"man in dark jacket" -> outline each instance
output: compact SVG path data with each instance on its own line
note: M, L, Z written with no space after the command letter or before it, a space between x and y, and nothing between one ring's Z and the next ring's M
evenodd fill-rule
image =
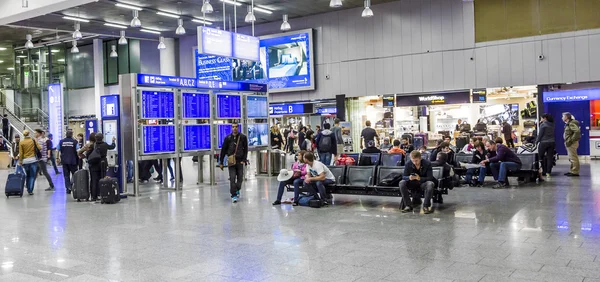
M468 168L466 173L465 180L467 185L478 187L482 187L484 182L487 170L487 166L481 166L480 164L479 168ZM472 159L470 163L473 164L479 164L486 159L487 152L485 149L485 144L477 140L474 144L473 155ZM478 179L473 181L473 176L478 172Z
M436 161L438 153L442 152L447 154L447 163L452 166L454 167L456 166L455 159L455 155L454 151L452 151L450 147L450 143L446 142L441 142L438 147L432 151L432 153L430 156L430 162Z
M327 165L331 165L332 155L337 155L337 143L335 134L330 130L331 125L328 123L323 124L324 130L321 130L317 135L316 140L317 148L319 155L320 160L323 164Z
M542 163L542 175L549 177L552 171L553 165L553 160L555 148L556 147L554 134L555 132L555 127L553 117L549 114L544 114L542 116L538 134L535 143L538 144L538 149L539 159Z
M90 189L91 201L99 201L100 192L99 188L99 183L101 179L105 176L107 168L107 154L108 150L112 150L116 147L115 142L116 138L114 136L112 142L113 144L109 145L103 141L104 137L102 133L96 133L94 146L89 149L87 155L88 159L95 149L100 156L100 162L94 163L89 162L90 180Z
M503 124L501 132L502 132L507 143L507 146L511 148L514 148L514 141L512 137L512 131L513 129L511 125L506 121L504 121Z
M58 154L57 157L59 164L63 164L62 165L64 176L64 182L67 194L70 194L72 189L72 180L71 180L78 168L78 163L79 161L77 153L78 145L78 141L73 138L73 131L69 129L66 133L66 138L62 139L59 143L57 149Z
M496 189L500 189L508 187L509 185L507 174L510 171L516 171L520 170L522 165L521 161L515 153L506 146L502 144L502 138L498 138L494 141L488 140L486 144L486 149L490 152L495 152L496 155L480 162L482 166L489 163L491 168L494 179L498 181L497 185L492 188Z
M10 140L10 129L9 131L10 126L10 122L7 114L4 114L2 120L2 133L5 139Z
M232 202L235 204L240 196L240 192L244 177L244 166L247 162L248 148L248 141L247 137L239 132L239 125L235 121L232 126L232 133L224 139L221 151L219 157L221 171L224 167L223 162L225 157L234 156L236 162L227 164L228 166L230 185L230 191Z
M404 213L413 212L413 207L418 201L422 192L424 193L423 211L426 215L432 213L431 205L431 201L436 184L436 180L433 176L433 172L431 164L428 160L422 160L421 154L417 149L410 154L410 160L405 167L403 179L400 183L400 190L405 207L402 211ZM413 194L413 201L411 201L410 195ZM408 189L412 190L410 193Z

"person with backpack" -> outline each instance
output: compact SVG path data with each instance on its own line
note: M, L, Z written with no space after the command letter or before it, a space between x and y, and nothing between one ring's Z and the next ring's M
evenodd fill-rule
M113 137L112 143L113 144L109 145L103 141L104 137L102 133L95 133L95 141L94 145L90 147L87 153L87 157L89 165L90 177L90 189L91 201L99 201L99 183L101 179L105 176L107 168L107 154L108 150L113 150L116 146L115 142L117 138Z
M50 186L49 188L45 189L45 191L54 191L55 189L53 181L47 170L47 164L50 152L52 151L47 147L48 143L44 135L44 131L41 129L35 129L35 133L34 136L37 142L42 149L41 152L41 157L38 162L39 171L44 175L48 182Z
M567 176L574 177L579 177L580 165L577 150L579 147L579 142L581 138L581 132L580 127L578 121L574 119L571 113L566 112L562 114L562 119L565 124L564 133L563 135L566 149L567 149L569 160L571 162L570 171L564 174Z
M57 155L58 163L62 165L63 170L64 174L64 182L67 194L71 194L72 186L71 178L75 173L78 169L78 163L79 161L77 152L78 146L78 141L73 138L73 131L69 129L66 133L66 138L59 141L57 149Z
M329 123L325 123L323 126L324 129L317 135L316 139L317 149L321 162L326 165L331 165L332 155L337 155L337 143L335 135L330 129L331 125Z

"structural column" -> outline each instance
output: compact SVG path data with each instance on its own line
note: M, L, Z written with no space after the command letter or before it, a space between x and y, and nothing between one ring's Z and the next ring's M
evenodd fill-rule
M96 118L100 119L101 115L101 106L100 99L104 92L104 87L103 50L103 41L100 39L93 39L93 51L94 73L94 111Z

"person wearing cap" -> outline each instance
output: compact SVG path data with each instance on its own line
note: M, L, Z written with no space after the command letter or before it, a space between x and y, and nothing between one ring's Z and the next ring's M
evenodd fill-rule
M296 162L292 165L291 170L286 169L282 169L276 180L280 181L277 197L273 204L274 205L278 205L282 204L281 200L284 192L285 186L292 184L294 187L294 200L298 198L299 196L300 185L304 180L307 172L305 163L303 158L306 151L302 150L297 153L297 158Z
M375 142L372 140L367 142L367 148L363 149L362 153L381 153L381 150L379 149L375 146ZM389 141L388 142L389 144Z

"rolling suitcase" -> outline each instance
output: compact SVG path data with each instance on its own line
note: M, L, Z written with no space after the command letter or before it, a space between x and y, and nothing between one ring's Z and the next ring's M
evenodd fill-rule
M99 190L102 204L114 204L120 201L118 178L106 177L99 180Z
M8 175L7 180L5 187L5 194L7 198L10 196L18 196L22 198L26 179L26 176L21 166L17 166L14 173Z
M75 172L73 176L73 181L72 179L73 185L72 190L73 198L79 202L82 200L88 200L90 196L89 187L89 175L88 170L83 169Z
M423 144L422 146L426 146L428 143L428 133L417 133L416 135L415 133L415 138L418 137L422 137L423 139ZM420 147L416 146L416 143L415 145L415 149L419 149Z
M460 136L456 138L456 146L458 151L460 151L464 148L463 147L467 145L468 143L469 138L465 136Z
M421 136L415 136L414 141L414 148L417 149L423 147L426 143L424 142L424 138Z

